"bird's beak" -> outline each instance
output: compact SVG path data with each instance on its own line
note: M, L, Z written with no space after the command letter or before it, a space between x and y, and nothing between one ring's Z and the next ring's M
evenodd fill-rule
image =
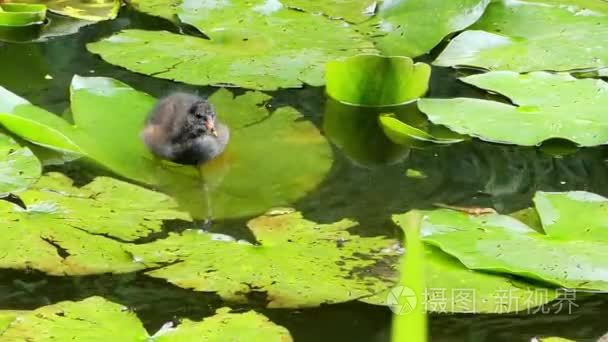
M215 128L215 125L213 121L212 120L208 120L206 121L205 122L205 126L206 128L213 136L218 137L218 134Z

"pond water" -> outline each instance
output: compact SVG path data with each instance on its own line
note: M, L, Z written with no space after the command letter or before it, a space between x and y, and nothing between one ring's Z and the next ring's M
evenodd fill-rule
M549 155L542 149L497 145L476 140L448 146L412 150L390 165L363 166L334 146L335 161L329 175L317 189L292 205L313 221L330 223L348 216L361 223L356 232L362 235L396 235L396 229L389 223L390 215L413 208L430 208L434 201L462 205L491 206L502 212L510 212L530 206L533 193L538 190L552 191L585 190L608 196L606 148L601 147L576 150L562 156ZM190 90L205 94L214 91L212 87L194 87L135 74L106 63L86 50L84 45L126 27L175 30L170 23L123 9L118 19L84 28L77 34L52 39L46 42L25 44L0 43L0 85L57 114L65 111L69 104L68 89L73 74L113 77L155 96L162 96L173 90ZM202 318L223 304L216 296L186 291L160 280L153 280L134 274L111 276L53 278L34 273L1 271L0 276L0 308L31 309L61 300L85 298L92 295L100 295L133 307L150 331L155 331L170 317ZM503 341L527 340L534 335L552 335L589 340L606 332L607 327L601 313L608 310L608 296L579 294L572 312L541 314L484 315L442 314L432 315L430 325L432 340ZM304 310L268 310L253 306L240 306L259 309L275 322L288 328L297 341L387 341L390 327L390 310L356 302ZM273 92L273 108L289 105L298 109L322 129L325 100L323 89L309 88ZM457 81L458 71L434 67L429 97L484 96L482 93ZM107 172L82 161L46 168L65 172L81 184ZM250 238L244 224L248 218L215 222L212 231ZM405 176L408 169L422 171L427 177L422 179ZM375 155L371 143L359 153ZM167 225L164 232L181 229L180 225Z

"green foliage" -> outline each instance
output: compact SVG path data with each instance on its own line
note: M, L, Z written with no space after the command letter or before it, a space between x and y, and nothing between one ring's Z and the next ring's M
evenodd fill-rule
M14 140L7 136L0 133L0 198L12 193L20 192L26 189L40 177L41 173L41 165L39 161L29 148L18 145Z
M555 74L544 72L535 72L528 74L520 74L508 71L497 71L465 77L460 80L477 87L502 94L510 98L514 105L501 102L469 98L439 99L423 99L419 101L419 107L433 123L445 125L459 133L471 135L489 141L529 146L533 146L552 138L563 138L574 142L582 146L592 146L604 144L608 141L608 120L604 113L608 103L608 83L594 79L577 79L567 74Z
M491 3L483 17L467 31L456 37L433 63L440 66L471 66L494 70L508 70L522 72L545 70L564 71L578 69L592 69L605 67L608 59L608 45L602 43L608 33L608 2L588 0L498 0Z

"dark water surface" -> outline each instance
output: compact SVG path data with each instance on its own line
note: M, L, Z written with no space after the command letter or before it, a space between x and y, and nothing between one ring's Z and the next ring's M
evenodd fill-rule
M495 207L499 211L507 213L530 206L533 193L538 190L552 191L585 190L608 196L606 153L605 147L582 149L561 157L551 156L539 149L507 146L474 141L444 147L412 150L395 164L367 167L353 161L335 147L335 162L331 172L319 188L293 205L309 219L321 222L331 222L348 216L362 223L356 232L361 235L396 234L389 222L390 215L413 208L428 208L434 202ZM171 23L124 10L117 20L83 28L78 34L56 38L42 43L18 44L0 42L0 85L55 113L61 113L68 107L69 85L73 75L114 77L155 96L162 96L173 90L190 90L205 94L214 91L212 87L194 87L135 74L108 64L86 51L85 44L127 27L176 30ZM93 295L101 295L134 308L152 333L173 316L197 319L212 314L215 308L224 305L216 296L184 290L162 281L134 275L53 278L34 273L0 271L0 309L31 309L61 300L77 300ZM608 331L607 319L601 313L608 314L608 295L579 295L572 312L507 315L432 315L430 323L432 341L525 341L536 335L554 335L590 341ZM304 310L269 310L254 306L233 306L245 309L253 307L265 313L276 323L286 326L298 341L387 341L390 327L390 310L357 302ZM325 101L322 88L306 88L273 93L273 106L289 105L297 108L322 129ZM434 68L430 97L487 96L482 92L458 82L458 71ZM48 169L65 172L81 184L104 172L82 161ZM211 230L248 237L243 219L217 223ZM405 170L412 168L424 172L427 179L406 178ZM180 228L168 226L166 231Z

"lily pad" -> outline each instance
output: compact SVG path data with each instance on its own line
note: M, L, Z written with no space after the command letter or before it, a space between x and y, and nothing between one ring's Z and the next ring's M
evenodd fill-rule
M456 37L441 54L433 64L441 66L471 66L494 70L508 70L522 72L545 70L560 71L606 67L608 62L608 45L600 43L605 41L608 30L608 2L584 0L577 1L567 0L500 0L491 2L483 18L468 30Z
M253 311L242 313L231 313L228 308L219 309L215 315L198 322L185 320L175 328L171 327L150 336L134 312L123 306L109 301L101 297L90 297L78 302L66 301L42 307L27 313L21 313L4 331L0 331L0 341L64 341L68 340L79 341L161 341L165 342L176 341L248 341L292 341L291 336L286 329L271 322L264 316Z
M522 74L506 71L498 71L465 77L460 80L478 87L502 94L510 98L514 105L493 101L469 98L441 99L423 99L418 102L420 110L426 114L433 123L445 125L458 133L471 135L488 141L529 146L533 146L552 138L563 138L574 142L582 146L593 146L608 143L608 116L604 115L608 104L608 84L602 80L588 79L577 79L567 74L555 74L544 72L535 72L528 74Z
M603 290L608 289L608 277L603 271L607 266L608 255L606 227L600 219L579 219L579 217L594 217L603 212L607 200L597 195L581 192L571 192L558 194L537 193L535 199L536 209L541 219L546 235L538 232L512 217L494 214L479 216L472 216L459 212L448 210L439 210L428 212L423 228L425 241L456 257L471 269L484 270L514 274L551 283L568 288ZM579 210L575 216L566 216L568 212L578 208L586 207L584 212ZM572 204L566 211L563 206L568 203Z
M385 106L401 104L420 98L427 92L431 70L430 66L424 63L415 63L409 57L384 57L376 55L359 55L345 59L328 62L326 68L326 92L335 99L350 104L368 106Z
M204 219L208 213L206 207L211 205L214 218L254 215L273 207L291 203L315 188L331 168L333 156L329 144L312 123L302 120L302 116L292 108L283 107L271 114L263 105L270 97L259 92L249 92L237 97L226 90L220 90L210 97L218 112L221 120L227 123L231 130L231 139L226 152L219 158L204 168L205 187L195 168L157 161L149 152L139 137L148 112L154 107L155 99L120 82L106 78L87 78L75 76L71 89L72 109L75 127L57 116L32 105L25 100L1 88L0 110L8 113L0 116L0 123L13 132L37 144L87 156L120 175L149 184L158 185L177 195Z
M36 0L19 0L20 3L43 4L51 11L58 14L75 18L95 22L117 18L116 17L120 8L120 0Z
M154 16L156 16L172 21L177 21L177 8L181 2L181 0L125 0L128 4L138 11Z
M163 221L175 219L190 220L188 215L175 209L176 203L168 196L109 178L101 177L84 187L78 188L73 187L70 180L62 175L53 173L44 176L28 190L19 194L28 209L23 209L9 202L0 201L0 226L5 228L3 238L0 242L0 248L3 252L0 256L0 267L16 269L36 269L52 275L80 275L110 272L115 273L129 272L142 269L142 265L123 249L123 244L117 240L131 241L161 230Z
M0 3L0 26L19 27L41 24L45 21L47 7L43 5L37 5L17 3Z
M376 8L377 0L328 0L324 1L308 0L283 0L282 2L288 6L312 13L321 13L333 18L343 19L349 22L356 23L361 22L373 16Z
M145 273L153 277L165 279L180 287L208 292L217 292L224 300L242 302L252 293L266 293L269 307L278 308L311 307L323 304L344 302L371 295L387 287L386 281L369 275L370 270L375 263L388 255L379 251L390 245L391 241L382 237L362 237L351 234L346 230L357 225L354 221L344 220L331 224L321 224L303 219L299 212L277 214L269 214L252 220L247 224L260 243L255 245L236 241L225 236L194 231L187 231L181 234L171 234L168 238L143 245L129 245L129 251L147 266L170 265Z
M451 144L463 141L465 139L454 136L453 138L446 138L436 137L429 133L421 129L412 126L400 120L393 114L386 114L378 116L379 123L387 137L392 141L397 144L411 145L414 141L435 143L436 144Z
M0 198L4 197L9 194L19 192L26 189L40 177L42 168L40 162L29 148L18 145L14 140L7 136L0 133Z
M304 84L319 86L324 85L323 70L326 61L362 53L375 53L373 45L351 27L340 21L289 9L277 0L271 1L264 0L232 2L187 0L178 7L178 15L181 20L196 27L211 39L205 39L160 31L126 30L99 42L87 44L89 51L98 54L106 61L133 71L162 78L198 85L228 85L263 90L300 87Z
M427 245L425 249L425 270L426 284L424 293L426 300L426 308L428 312L449 313L505 313L529 310L544 305L558 297L558 292L552 289L532 284L495 274L471 270L466 267L459 261L435 247ZM389 292L383 292L375 296L362 300L371 304L386 305ZM403 226L404 214L393 215L393 221L400 226Z
M377 47L383 54L388 55L416 57L427 53L438 44L450 33L462 30L474 23L481 17L490 0L393 0L381 2L378 7L376 18L365 23L362 29L370 34Z

